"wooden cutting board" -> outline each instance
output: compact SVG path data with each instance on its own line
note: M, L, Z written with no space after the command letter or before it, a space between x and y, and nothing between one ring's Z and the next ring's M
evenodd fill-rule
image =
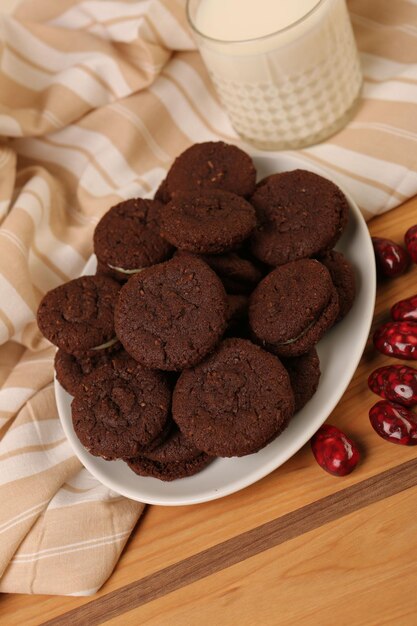
M374 433L368 420L368 410L377 399L367 388L367 377L374 368L393 361L378 354L369 343L347 392L327 422L338 426L359 443L364 459L352 475L344 478L331 477L317 466L307 445L288 462L263 480L240 492L220 500L190 507L149 507L129 541L112 577L93 598L7 595L0 600L0 624L30 625L43 623L70 626L104 623L130 625L205 626L223 625L342 626L416 626L417 619L417 447L402 447L385 442ZM417 293L417 268L415 264L405 276L379 285L374 327L389 319L389 307L398 300ZM371 233L401 242L406 229L417 222L417 198L370 223Z

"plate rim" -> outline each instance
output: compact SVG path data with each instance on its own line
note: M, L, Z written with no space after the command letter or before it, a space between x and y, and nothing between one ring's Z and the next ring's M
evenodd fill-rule
M290 171L301 167L319 174L336 183L345 195L358 223L362 229L368 234L368 252L372 252L372 261L369 268L368 275L367 290L369 294L362 332L361 341L357 343L354 358L350 360L346 382L337 398L325 408L319 425L315 423L305 428L302 437L295 438L295 442L286 449L284 454L280 454L280 461L275 464L274 459L264 462L257 472L251 472L248 480L243 479L233 481L230 486L223 489L213 489L203 495L167 498L163 497L140 497L104 473L93 463L97 458L89 453L78 440L72 428L71 415L68 416L65 405L67 393L59 383L54 372L54 389L59 418L65 434L75 454L82 464L97 480L108 488L123 496L142 503L166 506L185 506L207 502L233 494L257 482L285 463L305 445L317 430L326 420L340 401L351 381L359 363L366 345L373 318L376 294L376 268L371 239L366 222L356 203L350 194L337 179L337 175L329 174L328 170L309 162L301 157L292 154L270 155L251 153L257 170L261 160L275 163L278 171ZM92 253L84 268L83 273L87 272L95 257ZM295 167L282 167L280 163L281 156L285 162L293 161ZM153 478L145 478L149 480L158 480Z

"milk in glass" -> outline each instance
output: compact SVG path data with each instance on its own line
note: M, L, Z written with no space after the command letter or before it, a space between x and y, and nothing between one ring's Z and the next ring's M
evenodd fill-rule
M358 100L362 81L360 64L345 0L188 0L188 16L195 33L200 51L221 99L237 132L245 139L256 146L267 149L297 148L320 141L340 129L350 117Z

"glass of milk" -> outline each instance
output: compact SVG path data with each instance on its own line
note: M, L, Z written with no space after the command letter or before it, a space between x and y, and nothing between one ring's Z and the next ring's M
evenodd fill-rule
M343 127L351 116L358 102L362 81L361 68L345 0L187 0L187 14L203 58L223 104L237 133L248 142L261 149L294 149L320 142Z

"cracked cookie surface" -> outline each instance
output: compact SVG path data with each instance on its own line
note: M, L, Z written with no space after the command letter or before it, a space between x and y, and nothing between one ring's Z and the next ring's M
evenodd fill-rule
M93 455L111 459L135 457L147 447L153 444L163 432L169 415L171 400L171 391L166 377L163 373L145 369L125 354L114 358L112 362L99 368L89 375L79 386L71 406L74 430L81 442Z
M54 364L57 379L65 390L72 395L75 395L79 385L87 375L91 374L96 369L112 361L118 349L112 350L99 351L98 354L90 356L75 356L58 349L55 355ZM118 343L119 348L122 346Z
M240 339L228 339L223 341L215 352L199 365L182 373L174 390L173 399L173 417L180 429L195 446L210 455L227 457L240 456L256 452L278 435L286 426L294 411L294 398L288 374L279 359L246 340Z
M44 336L55 345L70 354L96 354L94 349L114 339L115 335L114 324L114 307L121 286L109 277L95 275L77 278L57 287L46 294L40 304L37 314L37 320L39 328Z
M159 235L159 212L162 205L158 201L139 198L134 198L122 202L112 207L101 219L97 225L94 234L94 251L97 257L100 271L105 272L112 277L124 282L132 275L121 271L132 272L164 261L169 257L173 250L172 246Z
M261 261L272 266L277 266L299 259L317 256L332 248L339 238L347 224L349 208L346 198L339 188L332 182L316 174L303 170L296 170L272 175L260 182L250 200L257 212L258 226L252 235L251 244L252 253Z
M128 353L146 367L157 369L178 371L192 366L202 360L217 344L226 328L227 306L226 294L220 280L212 270L200 259L190 256L183 256L149 268L131 278L121 290L116 309L115 316L116 333Z

